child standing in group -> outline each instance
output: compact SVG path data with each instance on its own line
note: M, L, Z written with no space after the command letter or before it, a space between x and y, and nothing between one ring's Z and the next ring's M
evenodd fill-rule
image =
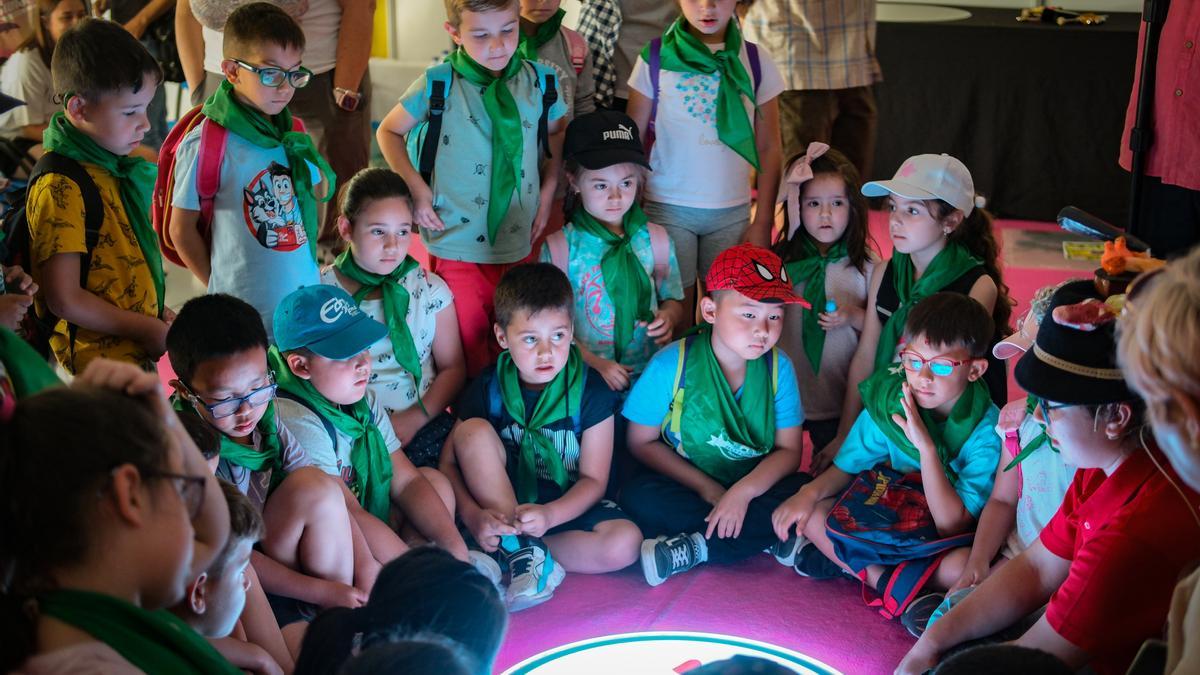
M520 24L521 34L516 56L529 61L534 61L553 68L559 82L561 95L566 106L565 118L568 122L578 116L593 112L596 108L594 101L595 81L592 70L592 56L583 38L572 29L562 25L566 12L560 6L562 0L520 0Z
M633 478L621 491L620 501L648 538L641 545L641 563L646 581L652 586L705 562L731 563L761 552L776 541L770 518L772 511L810 477L796 471L801 459L803 411L791 359L775 348L783 325L783 305L803 302L786 280L781 259L765 248L742 244L720 254L705 279L707 294L699 304L706 329L664 348L650 362L624 404L623 415L629 420L628 443L631 453L653 472Z
M824 462L831 460L864 405L857 386L873 373L890 366L904 347L902 339L907 315L918 302L937 292L953 292L971 296L991 314L994 326L993 345L1010 332L1008 326L1013 304L1000 271L999 248L993 233L991 216L978 204L970 171L958 160L948 155L925 154L907 158L892 180L868 182L861 190L867 197L886 197L893 256L883 265L877 266L872 276L862 334L849 373L838 438L824 452ZM996 405L1007 404L1007 380L1003 362L991 357L984 377Z
M53 116L44 134L44 148L80 168L75 179L62 173L49 173L28 188L27 215L31 238L32 273L41 290L34 306L39 316L59 318L49 342L59 363L68 372L77 373L98 356L131 363L149 371L165 350L165 335L173 314L164 307L164 282L162 262L148 212L156 172L152 163L129 156L150 127L146 110L162 78L161 69L144 47L118 24L100 20L86 20L65 33L58 42L52 64L55 91L65 96L64 109ZM90 232L87 203L103 211L98 232Z
M510 610L519 610L548 600L567 572L602 573L621 569L635 562L641 533L614 503L603 500L612 458L615 395L596 372L586 365L572 342L572 296L570 283L558 268L541 262L510 269L497 288L495 337L504 350L494 370L489 369L464 392L457 408L459 420L443 458L443 469L453 483L464 521L477 543L488 552L498 551L512 573L506 596Z
M682 16L641 51L630 78L628 113L647 137L655 135L649 163L654 170L646 185L645 206L648 217L667 228L678 252L682 283L686 291L685 309L691 312L696 295L695 284L720 252L744 239L761 246L768 246L774 209L760 207L750 222L751 171L758 173L755 183L758 205L774 205L779 186L781 164L777 97L784 89L784 82L775 64L763 50L744 42L734 14L736 0L679 0Z
M4 619L9 629L0 644L0 670L32 672L195 672L234 674L239 672L179 618L162 609L182 601L187 583L210 565L225 545L230 527L229 513L218 484L168 404L156 376L128 364L97 359L68 387L48 390L19 402L12 420L0 429L0 491L4 495L0 541L0 568L6 569Z
M446 479L433 468L416 469L401 449L390 420L367 387L371 372L370 346L387 335L387 327L360 311L350 295L338 287L320 284L296 290L282 300L275 313L275 344L267 356L281 395L278 407L280 418L323 471L341 480L356 499L351 512L355 525L361 529L374 557L381 563L389 562L409 548L392 529L393 521L410 544L432 541L465 562L468 558L466 546L454 525L454 496Z
M226 79L201 108L205 118L180 141L175 157L175 174L168 233L184 263L211 293L225 293L245 300L257 309L270 337L273 310L283 297L298 287L319 283L316 248L318 226L317 185L321 190L321 202L331 198L336 178L308 135L294 130L292 116L287 107L297 89L307 85L313 74L301 65L306 36L293 18L274 5L256 1L233 10L225 24L222 69ZM200 157L206 127L216 124L225 129L223 160L220 165L219 186L212 203L211 241L206 241L200 230L201 199L198 183L206 157ZM204 153L219 152L210 139Z
M632 120L621 112L602 110L577 117L568 127L564 150L574 205L566 228L550 236L541 252L541 261L554 263L566 274L574 289L574 336L584 361L599 373L613 391L626 391L658 348L672 340L675 327L683 325L682 292L674 247L662 227L648 222L636 199L647 165L637 129Z
M798 538L793 567L803 577L836 578L853 569L838 556L827 532L827 518L837 499L858 475L884 465L901 474L919 472L927 514L907 513L906 522L920 523L931 518L939 537L945 538L971 531L990 493L1000 444L993 430L999 415L981 378L988 366L985 358L993 331L992 320L980 303L959 294L937 293L919 303L906 318L905 349L901 354L902 368L880 370L861 385L866 408L856 419L832 466L781 505L771 517L779 540ZM959 578L968 549L959 547L937 565L930 581L945 590ZM875 564L864 567L863 582L885 593L883 583L893 568ZM900 507L924 508L907 502Z
M346 290L365 314L388 326L388 334L369 347L373 363L368 388L386 413L406 455L418 467L436 467L454 418L444 410L458 395L465 381L466 371L453 297L444 279L423 269L409 253L414 226L411 196L402 178L386 168L367 168L355 175L343 189L337 226L348 247L322 275L322 281Z
M823 143L812 142L804 153L791 160L784 179L786 204L783 237L776 247L795 291L806 299L812 308L791 306L785 309L785 326L779 344L795 366L805 410L804 428L809 434L814 450L820 450L837 436L851 363L865 321L868 284L878 258L868 245L867 204L861 193L858 170L843 154Z
M445 27L457 47L442 65L433 67L412 84L399 103L383 120L376 137L389 166L401 176L413 194L415 220L430 253L431 269L444 279L453 293L468 375L474 377L497 358L498 350L492 336L494 290L505 270L526 258L548 222L562 164L561 153L566 106L560 97L547 101L550 88L562 91L551 69L516 56L519 34L519 0L445 0L447 19ZM405 135L431 133L434 127L417 128L427 123L437 125L438 133L424 142L416 153L434 161L413 163L406 148ZM437 89L445 111L431 116L431 103ZM544 150L551 155L539 171Z

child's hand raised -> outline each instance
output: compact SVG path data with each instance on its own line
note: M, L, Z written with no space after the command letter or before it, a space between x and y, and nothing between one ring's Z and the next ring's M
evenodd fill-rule
M904 432L909 441L921 452L932 452L936 451L935 445L920 415L920 409L915 402L910 385L906 381L902 386L901 404L903 409L903 414L893 414L892 419Z
M551 517L550 511L545 505L533 504L521 504L515 508L515 525L520 533L533 537L542 537L550 527Z
M431 189L426 185L410 185L414 207L413 212L415 222L419 227L437 231L445 230L445 226L433 207L433 195Z
M656 345L660 346L664 346L672 340L675 320L673 313L664 311L661 307L654 315L654 319L646 326L647 332L647 336L653 339Z
M782 503L772 514L772 523L775 534L780 541L786 541L793 530L797 536L801 536L808 521L815 507L817 500L811 496L811 492L803 488L794 495Z
M740 535L743 523L751 497L736 484L724 492L720 499L704 520L709 524L705 534L706 539L710 538L715 534L720 538L736 538Z

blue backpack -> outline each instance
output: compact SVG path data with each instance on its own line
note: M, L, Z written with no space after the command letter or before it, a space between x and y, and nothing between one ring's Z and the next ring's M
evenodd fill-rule
M877 564L893 568L885 586L878 590L880 597L867 602L887 618L897 617L914 600L950 550L972 545L974 531L942 538L937 531L924 494L919 473L902 474L886 466L861 472L839 498L826 519L826 529L837 556L865 582L867 566Z
M442 63L427 69L425 95L429 102L428 118L415 126L406 136L406 147L410 159L427 185L431 187L438 147L449 143L449 137L443 135L441 130L447 103L454 78L453 69L449 63ZM534 70L542 95L542 110L538 125L538 143L545 155L549 158L548 131L548 117L550 109L558 99L556 74L552 68L536 62L525 61ZM436 139L427 144L426 139Z

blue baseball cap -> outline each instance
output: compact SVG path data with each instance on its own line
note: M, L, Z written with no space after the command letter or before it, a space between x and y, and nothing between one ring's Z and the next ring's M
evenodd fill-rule
M337 286L319 284L300 288L287 296L277 305L273 316L274 338L280 352L306 348L323 357L336 360L348 359L362 352L389 333L387 327L360 310L348 293Z

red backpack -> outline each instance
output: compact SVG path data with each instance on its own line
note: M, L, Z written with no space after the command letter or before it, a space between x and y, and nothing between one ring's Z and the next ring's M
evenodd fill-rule
M215 197L220 187L220 175L226 148L228 131L222 126L204 116L201 111L202 106L196 106L179 119L168 134L159 153L158 164L158 174L153 193L151 219L158 236L163 257L180 266L185 266L178 254L169 233L175 177L175 162L177 149L183 138L197 126L203 124L200 134L198 157L199 164L196 179L196 188L199 198L200 212L197 227L202 238L211 251L211 224ZM292 116L293 131L305 132L304 124L298 117Z

